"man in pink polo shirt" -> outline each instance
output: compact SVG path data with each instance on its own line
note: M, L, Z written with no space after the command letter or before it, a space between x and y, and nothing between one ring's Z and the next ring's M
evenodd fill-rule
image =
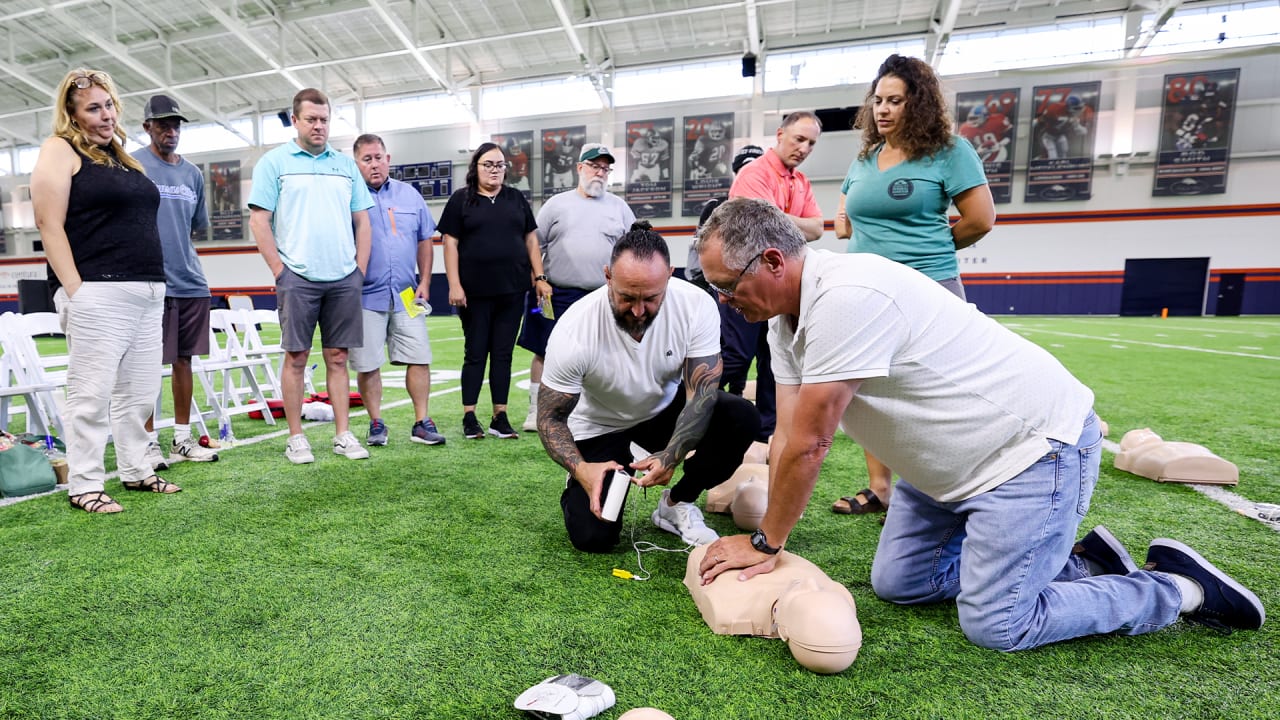
M824 221L807 177L796 169L813 151L821 133L821 124L814 112L798 111L785 116L776 134L777 144L757 159L741 167L729 192L730 199L744 197L764 200L780 208L798 228L809 243L820 238L824 230ZM766 322L749 323L727 304L721 304L722 326L722 356L724 367L722 383L727 384L729 392L741 394L753 357L757 364L756 403L761 415L761 428L758 440L766 441L773 432L776 422L774 384L770 361Z

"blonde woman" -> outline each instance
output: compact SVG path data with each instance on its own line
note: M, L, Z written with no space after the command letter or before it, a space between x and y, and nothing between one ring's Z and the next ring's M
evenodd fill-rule
M104 453L109 433L114 437L121 480L124 489L172 494L181 488L156 476L145 456L148 437L144 426L160 389L161 329L165 283L161 246L156 221L160 195L137 161L125 152L118 93L107 73L79 68L66 74L54 99L54 134L44 142L32 177L33 208L50 269L48 274L67 339L69 356L65 418L70 505L92 513L115 513L124 509L104 491L105 474Z

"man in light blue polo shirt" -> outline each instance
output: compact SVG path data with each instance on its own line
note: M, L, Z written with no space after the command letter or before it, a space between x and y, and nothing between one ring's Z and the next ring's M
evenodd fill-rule
M285 360L281 374L284 408L290 431L285 456L295 464L315 461L301 425L304 374L318 321L326 367L326 387L335 415L334 453L353 459L366 459L370 455L349 430L349 396L348 349L363 344L360 298L371 247L371 229L367 210L374 204L354 161L328 146L330 104L326 95L314 87L300 90L293 99L292 124L297 130L297 139L267 152L254 168L249 204L251 210L250 225L257 247L275 278Z
M435 223L421 194L412 185L390 178L390 157L380 136L365 133L356 139L352 154L375 203L369 214L373 240L362 296L364 337L362 347L352 349L350 359L370 421L367 443L371 446L387 445L389 434L380 412L383 390L380 369L386 359L383 349L385 345L392 364L406 366L405 381L417 419L410 433L411 441L434 446L446 441L428 414L432 352L424 316L410 316L401 292L410 291L413 303L426 304L430 289Z

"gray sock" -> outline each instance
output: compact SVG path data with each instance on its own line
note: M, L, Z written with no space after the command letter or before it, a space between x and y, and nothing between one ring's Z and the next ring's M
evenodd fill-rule
M1202 588L1197 582L1186 576L1171 573L1167 575L1177 584L1182 596L1181 615L1199 610L1204 601L1204 593Z

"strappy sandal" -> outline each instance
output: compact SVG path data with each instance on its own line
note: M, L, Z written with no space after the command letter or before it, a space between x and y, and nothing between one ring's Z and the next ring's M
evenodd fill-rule
M181 488L175 484L167 481L157 475L153 475L144 480L131 482L122 481L122 485L126 490L135 491L169 494L180 492Z
M97 513L106 514L122 512L123 508L113 499L104 492L98 491L68 496L69 503L73 507L91 513ZM110 508L115 505L115 509Z
M860 491L853 496L839 498L849 505L847 509L838 504L833 504L832 511L837 514L852 514L856 515L882 513L887 511L887 506L868 488Z

